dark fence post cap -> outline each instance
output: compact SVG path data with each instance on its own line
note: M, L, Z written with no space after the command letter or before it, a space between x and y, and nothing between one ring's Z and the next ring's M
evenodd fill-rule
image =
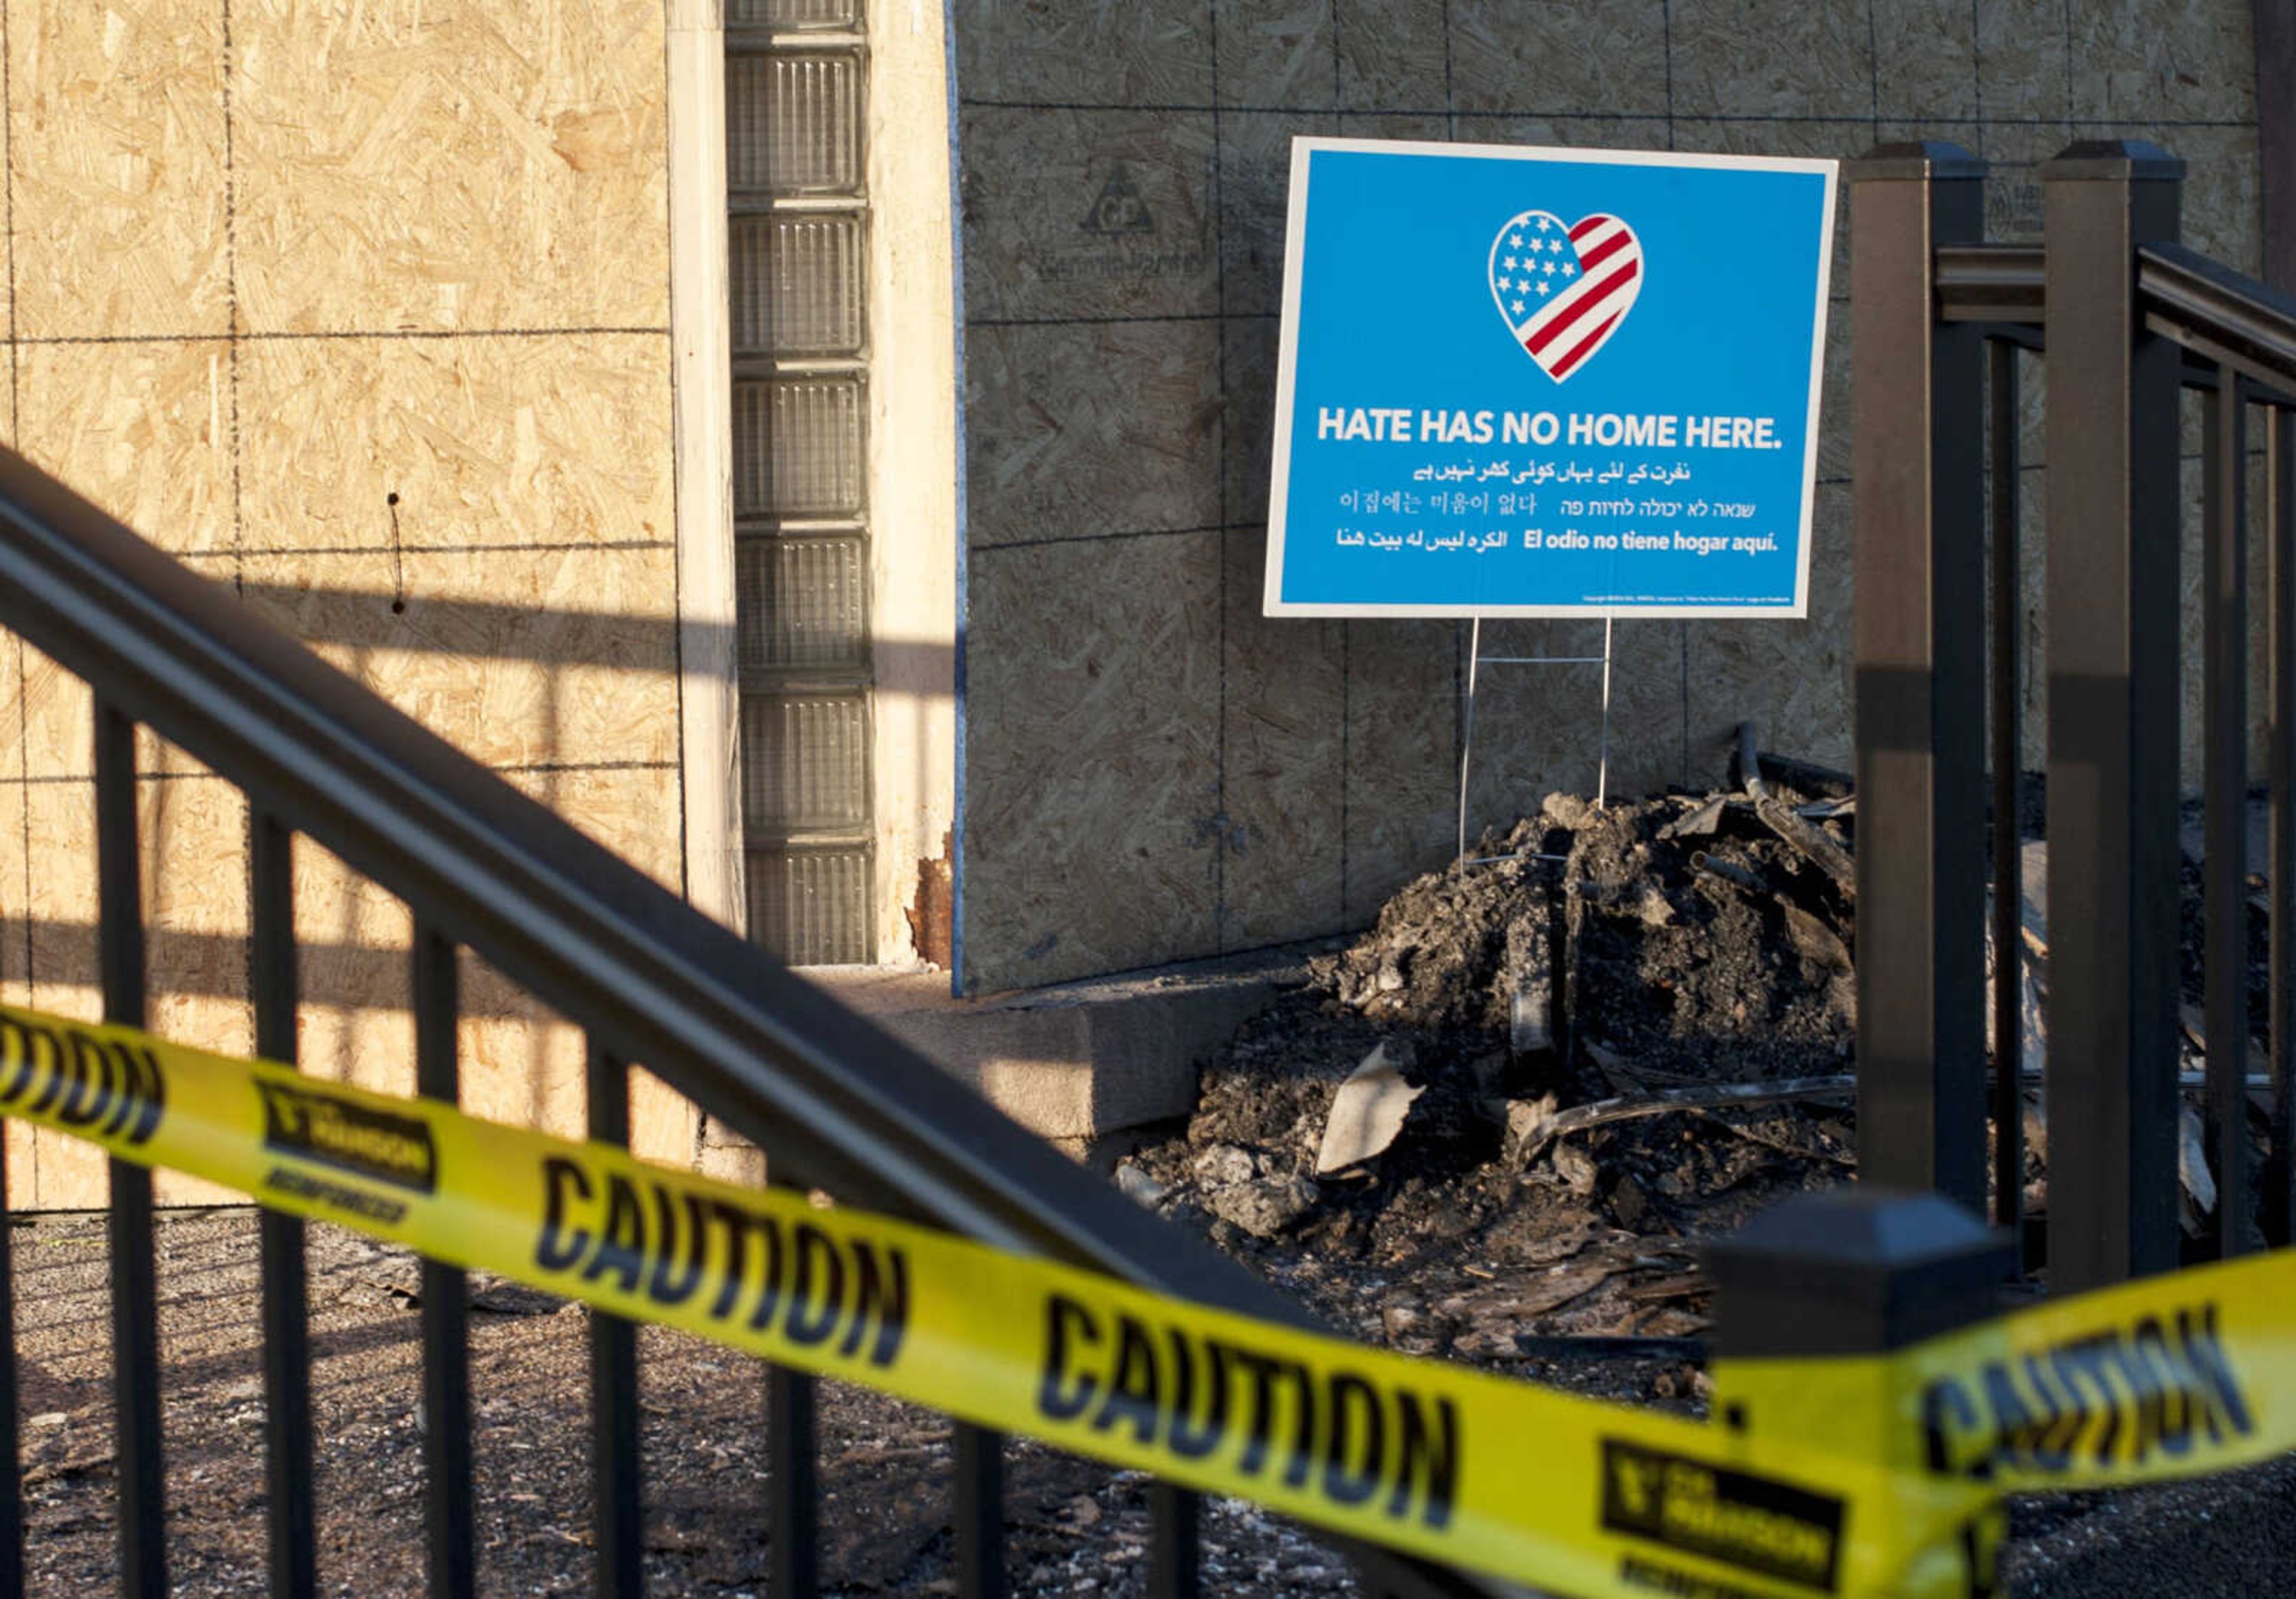
M2156 144L2144 140L2086 140L2074 143L2054 157L2041 163L2038 173L2044 182L2077 181L2180 181L2186 174L2186 163Z
M1981 180L1988 173L1988 164L1962 146L1948 141L1885 142L1849 163L1847 175L1851 182Z
M2011 1242L1940 1194L1896 1192L1857 1185L1787 1198L1705 1250L1705 1267L1716 1288L1715 1353L1728 1358L1882 1353L1988 1317L1997 1312L1998 1290L2015 1272Z

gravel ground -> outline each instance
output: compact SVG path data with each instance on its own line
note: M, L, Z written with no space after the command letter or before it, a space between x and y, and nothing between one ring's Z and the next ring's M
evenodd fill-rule
M417 1595L423 1590L418 1266L410 1255L316 1223L309 1229L321 1587L332 1595ZM158 1229L170 1570L174 1592L189 1599L262 1593L266 1529L254 1211L239 1210L164 1212ZM491 1595L586 1595L590 1583L586 1312L513 1283L476 1278L471 1324L480 1593ZM20 1217L12 1231L31 1594L61 1596L109 1591L117 1581L106 1240L100 1214ZM762 1595L766 1576L765 1382L756 1363L679 1332L647 1327L640 1339L648 1588L661 1595ZM825 1383L820 1401L823 1586L832 1594L942 1595L955 1591L946 1513L950 1453L946 1419L863 1390ZM1017 1593L1139 1595L1146 1582L1148 1480L1021 1442L1007 1456L1008 1552ZM1203 1529L1207 1591L1253 1597L1353 1592L1345 1567L1327 1547L1244 1503L1213 1501Z
M310 1228L321 1589L337 1595L419 1595L422 1588L420 1365L415 1261L331 1226ZM171 1579L185 1599L261 1593L266 1523L252 1210L165 1212L160 1243ZM586 1313L512 1283L478 1280L472 1327L480 1593L491 1595L583 1595L589 1588ZM19 1218L12 1232L31 1594L79 1598L117 1581L105 1241L100 1215ZM2209 1595L2284 1591L2296 1546L2296 1460L2229 1477L2124 1494L2062 1496L2019 1502L2005 1591L2036 1599L2108 1595ZM647 1328L641 1339L649 1591L663 1595L762 1595L766 1571L763 1381L756 1364L686 1335ZM944 1419L864 1390L825 1384L821 1403L824 1587L832 1594L925 1596L955 1592L946 1515L949 1447ZM1007 1539L1015 1593L1125 1596L1145 1591L1148 1486L1145 1479L1016 1441L1008 1459ZM1260 1599L1355 1595L1358 1586L1328 1546L1245 1504L1212 1501L1205 1526L1206 1592ZM1570 1367L1525 1362L1525 1374L1623 1396L1689 1397L1676 1366L1611 1362Z

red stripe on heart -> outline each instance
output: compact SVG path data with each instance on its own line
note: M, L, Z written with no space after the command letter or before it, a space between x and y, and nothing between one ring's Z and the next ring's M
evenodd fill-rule
M1535 356L1542 354L1548 345L1568 332L1586 311L1636 275L1638 261L1629 260L1599 283L1589 287L1583 278L1574 298L1580 308L1548 324L1526 341L1526 348Z
M1584 340L1555 362L1550 370L1555 378L1564 377L1602 341L1623 315L1623 310L1614 313Z
M1579 262L1582 271L1589 271L1620 250L1629 248L1632 242L1623 227L1605 242L1580 256Z

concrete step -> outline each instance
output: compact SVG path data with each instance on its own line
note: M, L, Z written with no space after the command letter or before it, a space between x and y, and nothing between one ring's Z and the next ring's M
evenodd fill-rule
M1195 1106L1198 1066L1226 1046L1242 1023L1270 1004L1279 990L1304 982L1306 956L1329 946L1322 942L1144 970L1050 987L977 997L955 997L946 972L880 967L816 967L800 973L973 1088L1014 1120L1081 1158L1127 1129L1187 1115ZM737 1181L757 1181L763 1169L756 1151L736 1134L710 1123L703 1133L703 1169Z

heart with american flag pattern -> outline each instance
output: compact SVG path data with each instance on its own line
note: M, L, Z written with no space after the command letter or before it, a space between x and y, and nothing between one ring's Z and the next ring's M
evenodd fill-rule
M1488 280L1496 305L1517 342L1550 377L1561 382L1580 368L1617 332L1637 297L1642 281L1642 252L1637 236L1621 218L1596 212L1568 226L1551 212L1529 209L1513 217L1498 231L1490 249Z

